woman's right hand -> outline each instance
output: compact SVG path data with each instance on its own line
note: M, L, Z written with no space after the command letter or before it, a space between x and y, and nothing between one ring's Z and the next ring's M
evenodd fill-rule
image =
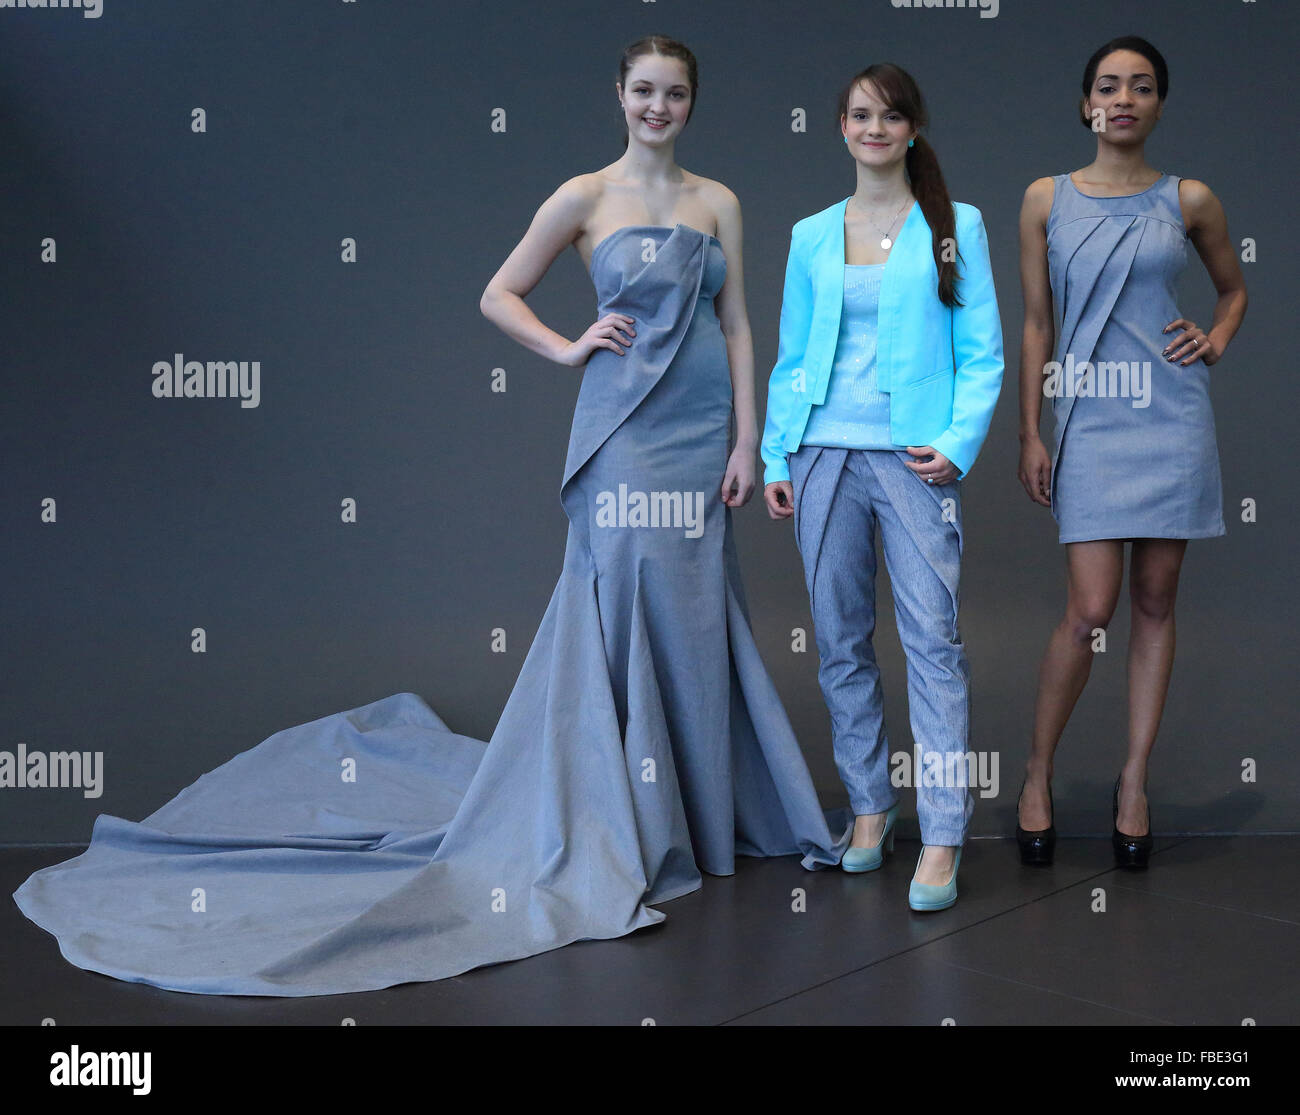
M630 345L630 339L635 336L635 331L630 328L633 318L627 315L611 312L598 319L580 338L564 347L556 357L557 362L565 366L583 367L597 348L609 348L620 355L624 355L624 349L618 344Z
M1036 436L1022 443L1018 475L1021 482L1030 498L1037 503L1050 508L1050 492L1052 465L1050 455L1041 439Z
M790 518L794 512L792 483L787 480L773 482L766 485L764 491L764 499L770 517L775 520Z

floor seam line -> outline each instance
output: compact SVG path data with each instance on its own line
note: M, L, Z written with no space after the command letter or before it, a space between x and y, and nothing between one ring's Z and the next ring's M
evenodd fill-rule
M1079 885L1121 870L1118 866L1113 865L1080 879L1013 906L937 936L933 939L890 954L848 971L813 984L755 1007L714 1024L726 1025L760 1011L834 982L840 979L863 972L883 962L903 956L1011 913L1018 911L1046 898L1054 896ZM1187 842L1183 840L1151 854L1155 855Z

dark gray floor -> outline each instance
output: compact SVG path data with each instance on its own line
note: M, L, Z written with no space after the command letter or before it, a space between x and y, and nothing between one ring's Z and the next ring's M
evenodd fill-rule
M915 1024L1187 1024L1240 1026L1247 1017L1262 1026L1300 1023L1300 894L1296 836L1224 837L1160 837L1147 873L1118 872L1104 839L1061 839L1052 869L1023 868L1011 840L972 840L963 853L957 906L936 914L913 914L905 902L919 844L899 840L897 854L877 873L853 876L837 871L805 872L794 858L740 861L735 877L706 877L702 890L661 906L667 922L615 941L586 942L435 983L412 984L365 994L294 999L189 995L123 982L76 968L62 959L54 938L28 921L8 896L32 871L78 854L77 847L0 848L0 1024L34 1025L49 1017L60 1025L331 1024L349 1016L361 1024L662 1024ZM806 895L806 913L792 910L796 888Z

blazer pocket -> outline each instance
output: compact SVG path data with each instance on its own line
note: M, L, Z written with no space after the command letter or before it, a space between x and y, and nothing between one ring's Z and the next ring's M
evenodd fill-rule
M891 422L911 444L922 444L939 435L951 423L955 381L952 369L944 369L918 380L894 385L889 394Z
M920 388L946 377L951 379L955 373L954 368L948 367L917 380L908 380L898 385L894 390L901 391L906 391Z

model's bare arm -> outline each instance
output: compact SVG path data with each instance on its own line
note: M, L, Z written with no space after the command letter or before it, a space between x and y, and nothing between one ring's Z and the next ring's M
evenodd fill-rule
M567 366L583 366L596 348L604 347L623 354L622 344L630 343L632 318L622 314L607 314L594 323L577 341L571 341L542 323L524 301L560 253L572 244L582 232L597 197L598 186L586 175L566 181L537 211L528 230L487 285L479 302L484 315L516 341L546 358Z
M1218 199L1204 183L1193 179L1183 179L1179 184L1179 196L1187 231L1215 286L1218 295L1211 325L1200 345L1193 342L1194 323L1182 318L1168 324L1167 331L1173 334L1167 347L1169 358L1184 364L1199 357L1207 366L1216 363L1239 328L1247 306L1246 287L1236 251L1229 237L1226 216Z
M1020 251L1020 271L1024 312L1020 358L1020 431L1021 452L1018 475L1029 497L1043 506L1050 506L1050 458L1039 432L1042 405L1044 369L1051 357L1055 339L1047 248L1046 225L1054 194L1054 180L1044 177L1030 184L1024 196L1019 223Z

